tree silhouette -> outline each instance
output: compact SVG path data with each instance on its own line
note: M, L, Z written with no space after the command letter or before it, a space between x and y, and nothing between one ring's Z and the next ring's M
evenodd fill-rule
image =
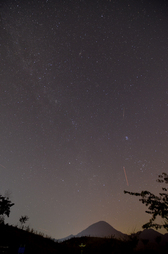
M10 208L15 204L11 202L8 197L3 197L1 194L0 196L0 219L1 223L4 222L4 216L6 215L8 218L10 213Z
M143 191L140 193L125 191L124 192L125 194L136 195L134 196L138 196L142 197L138 200L140 201L148 207L148 209L146 212L146 213L151 214L151 218L148 223L144 224L142 227L147 229L152 227L156 229L162 228L162 227L166 229L168 232L168 199L167 188L163 187L162 190L164 192L159 193L159 196L157 196L148 191ZM168 184L168 174L164 173L162 173L162 174L158 176L157 182L161 183L165 183ZM165 223L161 225L153 222L156 220L157 216L159 216L163 219L164 222Z
M20 224L21 222L22 228L24 228L24 224L29 220L29 217L27 216L21 216L21 218L19 220Z

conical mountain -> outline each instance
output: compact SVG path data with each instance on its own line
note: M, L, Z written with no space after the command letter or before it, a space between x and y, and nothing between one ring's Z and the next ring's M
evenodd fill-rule
M93 224L87 228L76 235L76 237L86 236L97 237L113 237L122 239L126 237L126 235L115 229L109 224L107 222L103 221L99 221L99 222Z

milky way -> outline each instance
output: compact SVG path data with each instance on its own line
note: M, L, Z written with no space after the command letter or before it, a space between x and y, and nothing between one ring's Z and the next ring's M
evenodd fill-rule
M50 0L31 1L1 1L0 8L1 19L0 24L0 72L1 114L0 121L1 125L0 174L0 193L4 194L6 190L15 204L12 208L10 217L5 221L14 225L19 224L20 215L26 215L30 218L27 223L30 227L59 239L71 234L76 234L91 224L100 220L104 220L123 233L130 233L135 230L141 230L141 226L149 220L149 215L145 213L145 208L135 197L124 194L124 190L135 191L147 190L157 193L162 188L156 181L159 173L167 172L168 158L168 34L167 28L168 20L168 10L167 1L141 1L137 0L95 1L58 1Z

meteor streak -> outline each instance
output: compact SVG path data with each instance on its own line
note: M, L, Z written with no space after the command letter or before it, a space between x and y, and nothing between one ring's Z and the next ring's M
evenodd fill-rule
M126 173L125 167L123 165L123 168L125 176L126 182L127 182L127 186L129 186L129 185Z
M1 163L0 166L3 166L1 167L5 168Z

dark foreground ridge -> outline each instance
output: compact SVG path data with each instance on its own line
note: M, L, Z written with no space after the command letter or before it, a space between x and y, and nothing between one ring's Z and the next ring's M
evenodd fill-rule
M20 229L16 227L7 225L0 224L0 253L6 253L11 254L18 253L22 253L29 254L27 253L36 254L73 254L81 254L79 253L88 254L94 254L92 253L101 254L111 254L126 253L139 254L143 253L162 254L168 254L168 241L163 244L161 242L160 235L158 235L158 238L154 239L151 245L149 245L149 241L145 238L139 240L137 236L141 234L135 234L128 236L127 240L123 240L117 239L112 236L107 238L108 237L94 237L88 236L74 237L68 240L61 242L56 242L55 240L48 237L45 237L36 233ZM142 236L146 237L147 233L146 231ZM140 248L136 248L140 242L141 244ZM155 234L155 232L152 231L152 234Z

